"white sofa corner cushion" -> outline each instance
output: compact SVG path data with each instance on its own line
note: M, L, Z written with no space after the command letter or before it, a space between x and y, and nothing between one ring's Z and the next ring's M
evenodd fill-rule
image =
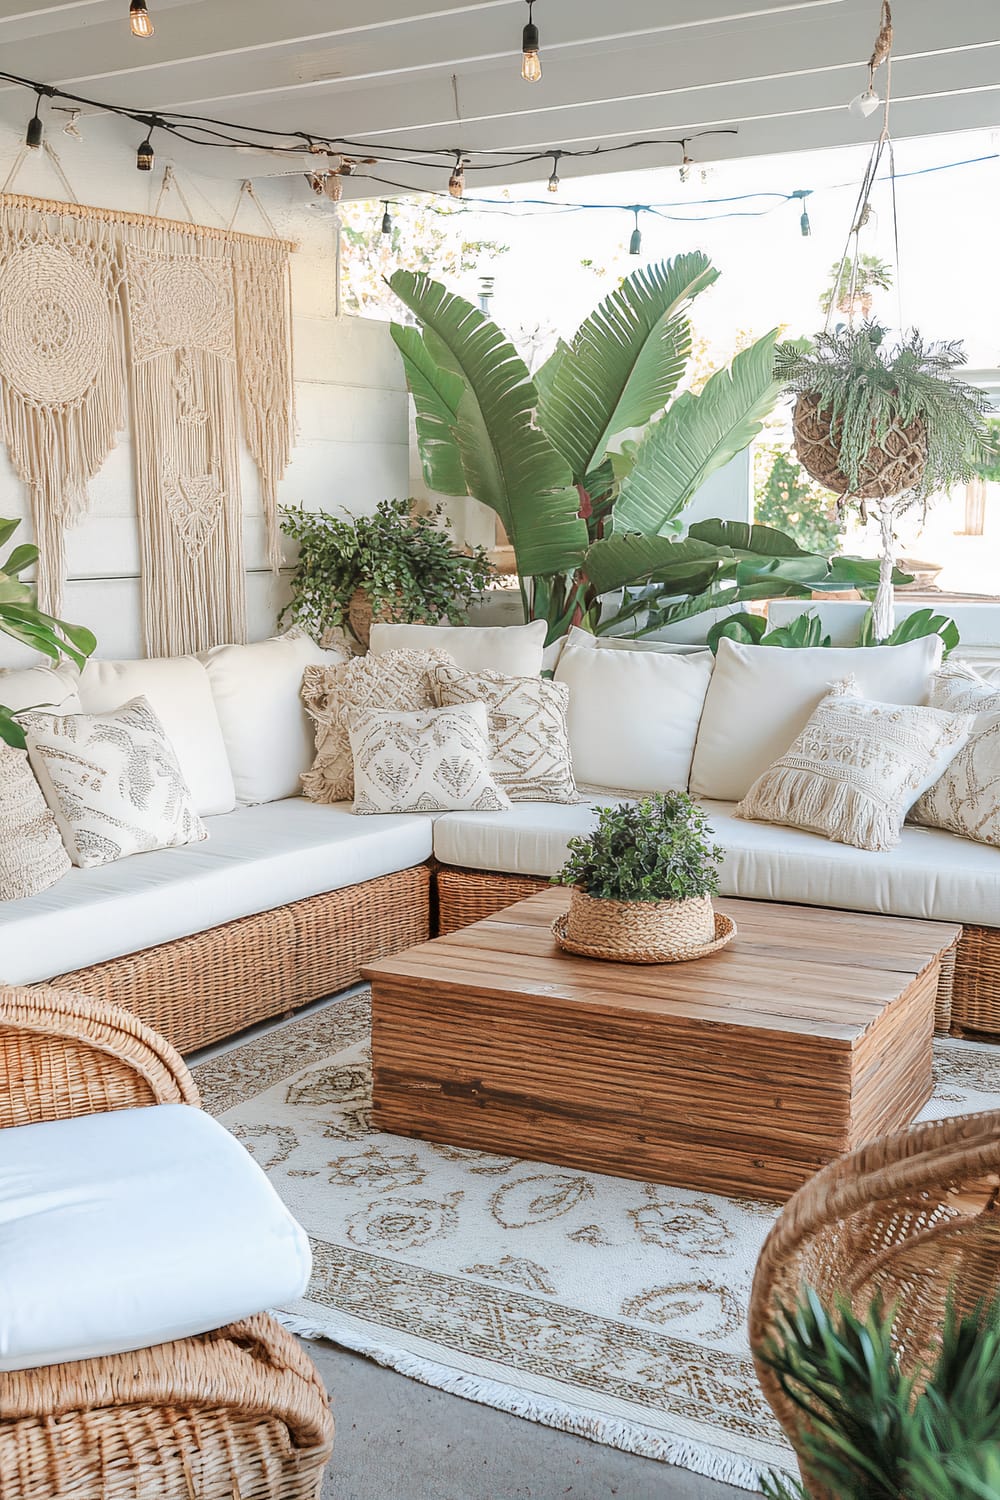
M21 1370L135 1350L209 1331L295 1299L305 1292L312 1264L308 1238L244 1148L216 1121L191 1105L165 1104L3 1129L0 1138L0 1371Z
M643 792L687 789L698 727L713 671L713 658L708 650L687 656L656 652L624 652L596 650L569 640L560 658L554 679L570 687L567 721L574 776L584 786L623 788Z
M0 905L0 980L15 984L35 982L213 928L222 923L418 865L431 856L432 820L420 814L357 819L347 803L323 807L292 797L206 820L209 839L196 845L143 854L99 868L74 869L45 893Z
M206 668L193 654L172 658L157 658L128 661L89 661L80 676L79 697L83 712L98 713L113 709L140 695L145 698L157 715L174 750L198 813L203 817L231 812L236 802L234 783Z
M380 655L395 649L447 651L457 665L471 671L490 669L510 676L538 676L542 669L547 628L543 620L521 625L478 627L474 626L428 626L376 622L371 627L370 648L371 654Z
M303 674L308 665L333 665L345 659L343 653L321 649L306 634L294 633L246 645L222 645L199 655L207 671L234 782L236 800L243 805L255 805L300 795L300 778L310 768L315 754L313 727L299 698Z
M733 817L735 803L703 802L717 840L726 851L721 873L722 895L884 913L907 917L997 926L1000 919L1000 850L934 829L905 825L900 843L889 853L875 853L837 844L815 834L773 825L742 821ZM503 814L455 813L443 815L434 825L434 854L444 864L493 872L549 877L562 868L569 838L592 831L596 807L623 799L603 796L575 805L519 803Z
M898 645L866 648L786 648L744 645L722 638L705 702L691 766L690 791L695 796L727 801L743 798L753 783L787 750L808 721L810 715L835 682L854 675L861 696L881 702L915 705L924 704L932 672L940 665L942 642L936 635Z
M79 674L76 668L67 663L56 667L13 668L0 670L0 704L16 712L37 707L46 711L68 714L81 712L81 705L78 692Z

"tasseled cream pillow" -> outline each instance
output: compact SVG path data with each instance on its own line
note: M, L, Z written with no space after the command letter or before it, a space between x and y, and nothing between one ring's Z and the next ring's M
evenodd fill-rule
M49 888L73 867L61 838L53 815L46 803L24 751L0 743L0 901L17 900L37 894Z
M889 850L899 842L905 816L918 797L938 779L966 742L973 722L969 715L921 707L875 702L858 696L855 678L840 682L823 698L792 745L755 781L734 812L737 817L799 828L866 850Z
M970 713L973 717L970 738L941 776L923 795L910 812L911 821L948 830L967 839L1000 847L1000 683L988 681L967 665L949 662L932 677L929 704L941 710Z

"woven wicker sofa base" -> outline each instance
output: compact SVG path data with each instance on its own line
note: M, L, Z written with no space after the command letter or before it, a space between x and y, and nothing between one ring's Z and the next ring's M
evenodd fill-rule
M1000 929L966 926L957 948L943 960L936 1008L936 1031L1000 1041ZM495 914L499 910L550 886L545 878L469 870L439 864L435 870L437 933L446 934Z
M169 1040L180 1052L189 1052L357 983L361 966L424 941L429 937L430 873L426 866L418 866L236 920L194 935L59 976L47 982L125 1007Z
M209 1334L136 1352L0 1375L0 1495L6 1500L247 1500L315 1500L333 1439L333 1419L315 1368L293 1338L270 1317L262 1315Z

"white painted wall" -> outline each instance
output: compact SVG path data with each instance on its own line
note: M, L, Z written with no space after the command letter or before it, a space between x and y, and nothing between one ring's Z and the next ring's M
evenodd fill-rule
M409 491L408 401L401 365L386 324L337 315L336 239L334 218L309 210L304 180L297 177L257 185L279 232L300 244L292 260L295 375L298 433L293 457L279 499L313 509L356 513L369 512L382 497L406 496ZM68 570L63 615L92 627L98 637L98 657L125 658L141 655L137 537L131 443L127 430L90 487L91 513L68 536ZM99 121L85 121L83 144L49 132L80 202L151 212L162 174L140 175L117 143L101 140ZM248 454L243 456L242 475L249 628L252 640L270 635L287 593L285 583L265 569L262 519L256 473ZM180 180L196 219L207 224L227 224L236 199L236 185L181 171ZM16 540L30 540L27 495L0 443L0 515L25 518ZM17 191L62 198L66 194L43 158L31 156L14 184ZM20 146L20 137L0 130L0 182ZM34 658L0 634L0 666L21 664ZM251 205L243 205L236 227L251 232L267 232ZM172 194L161 209L166 215L186 217Z

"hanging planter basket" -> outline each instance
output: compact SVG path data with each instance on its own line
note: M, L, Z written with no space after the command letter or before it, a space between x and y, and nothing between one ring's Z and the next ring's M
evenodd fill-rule
M840 467L839 422L831 423L831 409L820 407L819 398L813 393L804 393L797 398L793 419L795 448L800 463L812 478L836 494L862 500L882 500L899 495L919 485L926 465L927 441L925 424L919 419L906 427L893 422L882 445L873 445L859 471L859 484L853 488Z

